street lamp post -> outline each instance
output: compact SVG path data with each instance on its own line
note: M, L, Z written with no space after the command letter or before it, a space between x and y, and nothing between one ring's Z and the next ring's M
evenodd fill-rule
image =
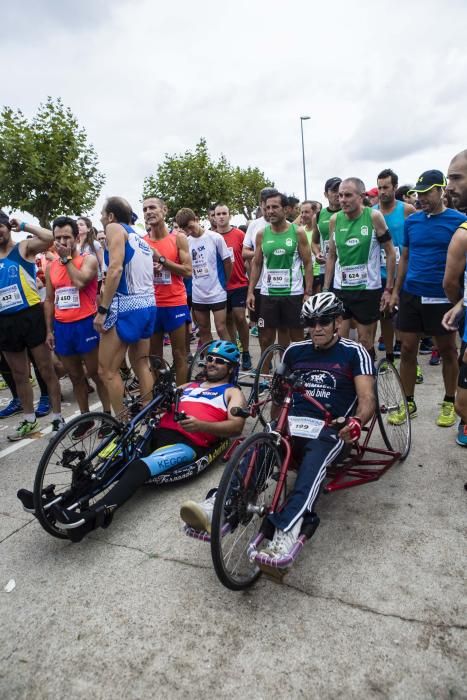
M302 151L303 172L304 186L304 190L305 200L307 200L307 193L306 172L305 157L304 140L303 125L303 121L311 119L309 116L301 116L300 119L301 129Z

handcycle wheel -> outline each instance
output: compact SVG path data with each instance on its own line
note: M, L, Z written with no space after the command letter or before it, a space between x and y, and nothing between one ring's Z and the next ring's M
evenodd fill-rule
M89 498L88 505L99 491L98 485L91 475L104 461L99 455L99 445L104 449L121 431L121 424L107 413L94 412L81 415L70 421L53 439L48 445L40 460L34 481L33 494L35 514L42 527L50 534L61 539L68 539L64 531L56 527L54 517L46 505L51 500L60 499L60 505L70 505L78 499L93 491L95 495ZM50 495L45 502L41 496L45 493ZM84 433L79 436L80 430Z
M205 361L207 348L211 345L211 341L198 347L188 367L187 382L193 381L200 372L202 372L205 366Z
M220 482L216 496L211 527L211 553L216 574L223 585L232 590L241 590L250 586L257 580L261 573L257 563L249 561L248 548L251 540L257 535L264 516L268 513L277 484L276 480L282 463L280 451L273 436L268 434L256 434L249 437L237 447L227 465Z
M404 460L410 451L411 443L411 422L409 416L407 401L399 375L393 364L382 358L377 365L376 385L377 419L383 440L388 450L400 453L400 460ZM401 408L405 410L405 419L398 425L392 424L388 419L396 412L400 412Z
M254 403L265 401L258 409L258 417L263 427L271 420L271 406L272 408L271 394L272 380L275 372L282 359L284 348L278 344L273 344L264 350L260 357L256 370L252 392L252 399Z

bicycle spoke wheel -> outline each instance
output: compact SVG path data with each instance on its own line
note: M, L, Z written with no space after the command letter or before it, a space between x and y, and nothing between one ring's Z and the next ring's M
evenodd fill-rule
M205 360L207 348L212 344L209 342L198 347L188 367L187 382L193 381L200 373L203 373L205 366Z
M404 460L410 451L411 441L411 422L409 416L408 406L399 375L393 364L383 359L377 364L376 388L377 410L377 419L384 442L388 450L401 453L400 460ZM396 412L400 420L397 425L389 420Z
M55 520L50 510L52 503L69 506L81 500L83 510L92 504L97 495L102 495L108 482L107 478L101 482L94 480L95 473L114 452L115 456L108 468L117 468L122 462L122 451L115 444L121 431L121 424L107 413L95 412L81 415L69 422L48 445L39 463L35 478L33 493L35 514L43 528L50 534L58 538L67 539L67 535L55 525Z
M275 344L270 346L262 353L256 369L253 390L253 403L261 402L258 413L258 418L263 427L271 420L271 409L272 405L271 396L271 389L273 376L279 364L281 363L284 349L281 345Z
M248 554L249 545L258 533L264 517L269 511L274 493L278 485L277 480L282 461L279 449L272 435L264 434L251 435L237 447L226 467L217 491L211 528L211 553L216 574L223 585L232 590L241 590L250 586L256 581L261 572L256 563L250 561Z

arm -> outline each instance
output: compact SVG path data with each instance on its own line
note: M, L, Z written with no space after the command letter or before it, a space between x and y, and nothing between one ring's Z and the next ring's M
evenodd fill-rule
M111 223L106 228L106 232L109 257L109 265L107 271L105 288L101 296L101 306L108 308L109 307L120 281L123 270L123 265L125 246L125 238L124 231L120 225L115 223ZM94 326L97 332L102 333L106 314L102 314L98 313L95 317L94 322Z
M330 219L329 226L329 247L326 262L324 285L323 289L329 289L334 279L335 264L337 257L335 242L334 238L335 224L336 218L334 214Z
M44 313L47 333L46 338L46 343L50 350L54 350L54 333L53 329L54 309L54 304L55 298L54 289L51 282L49 268L46 268L45 276L46 284L46 297L44 303Z
M320 236L319 227L318 229L316 214L312 221L312 234L311 247L313 255L315 255L317 262L324 262L324 260L321 249L320 244L321 237Z
M49 248L53 242L53 235L51 231L36 225L23 223L13 217L10 222L14 231L23 231L32 234L34 238L25 240L20 243L20 251L22 256L26 259L30 260L34 258L37 254L45 252Z
M227 283L230 278L232 272L233 266L232 261L229 254L229 257L224 259L223 261L225 278Z
M462 297L443 317L442 324L445 329L449 331L454 331L458 330L459 322L464 314L464 303Z
M299 254L303 262L305 281L305 296L311 296L313 292L313 270L310 246L304 229L301 226L297 231L297 241Z
M184 233L178 233L176 241L180 263L175 262L167 259L163 266L159 262L160 254L154 249L154 258L156 265L160 266L160 270L165 269L174 274L184 277L192 277L192 263L188 243L188 239Z
M460 284L460 280L466 266L467 240L467 229L460 226L454 234L449 245L443 283L443 286L447 296L452 303L456 303L458 299L462 296L462 290Z
M228 416L227 420L216 422L202 421L192 417L188 417L184 420L180 421L180 426L189 433L200 432L207 432L218 437L233 437L241 434L245 423L245 419L240 417L235 417L230 414L233 407L246 407L246 402L242 392L237 388L232 387L226 390L226 397Z
M249 284L247 298L247 306L250 310L254 310L254 290L259 279L263 266L263 258L262 245L263 231L259 231L256 237L256 246L254 255L251 261L251 266Z
M394 310L394 307L399 305L399 295L406 275L408 264L408 249L405 245L402 250L401 256L398 267L398 272L391 298L390 304L390 308Z
M244 245L242 249L242 256L245 262L246 261L251 261L255 255L255 251L251 248L249 248Z
M382 311L389 307L394 284L395 271L396 267L396 254L394 246L384 218L380 211L372 210L372 220L378 242L382 246L386 253L387 287L383 292L380 307Z
M362 427L371 419L374 414L376 407L375 391L374 387L375 381L373 375L357 375L354 380L357 396L357 405L355 417L360 420ZM345 441L350 441L351 426L347 425L339 431L339 437Z
M98 260L92 255L88 255L84 257L81 269L77 268L72 260L66 264L68 274L73 285L78 289L82 289L90 283L98 274ZM55 246L58 253L61 258L65 258L71 255L71 250L67 247L63 246L57 242L56 242Z

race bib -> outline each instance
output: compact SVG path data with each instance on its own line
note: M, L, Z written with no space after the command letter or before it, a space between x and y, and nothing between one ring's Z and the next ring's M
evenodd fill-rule
M208 264L203 264L199 265L193 265L192 271L193 273L193 277L197 279L202 278L208 277L209 275L209 269L207 265Z
M366 285L368 281L368 273L367 266L364 264L360 265L348 266L342 268L342 285L349 287L356 286Z
M16 284L3 288L0 292L0 311L5 311L14 307L22 305L22 300L21 293L17 284Z
M323 240L322 251L324 257L327 257L329 250L329 240L325 240L324 242Z
M273 288L282 288L290 286L290 269L277 269L279 270L269 271L268 269L267 276L267 286Z
M386 267L386 252L382 247L380 250L380 254L381 266ZM398 264L400 260L400 252L399 248L395 245L396 259L396 264Z
M75 287L63 287L56 290L55 297L55 304L60 310L80 308L80 303L79 290Z
M228 252L229 252L232 263L236 262L235 261L234 249L230 247L228 247Z
M450 303L448 298L444 297L440 298L426 297L421 297L421 303L424 304L448 304Z
M154 284L169 285L171 284L172 280L170 271L164 269L160 271L154 271Z
M310 417L303 417L289 416L288 421L289 431L292 436L301 437L311 439L316 439L320 434L324 426L324 420L321 420Z

